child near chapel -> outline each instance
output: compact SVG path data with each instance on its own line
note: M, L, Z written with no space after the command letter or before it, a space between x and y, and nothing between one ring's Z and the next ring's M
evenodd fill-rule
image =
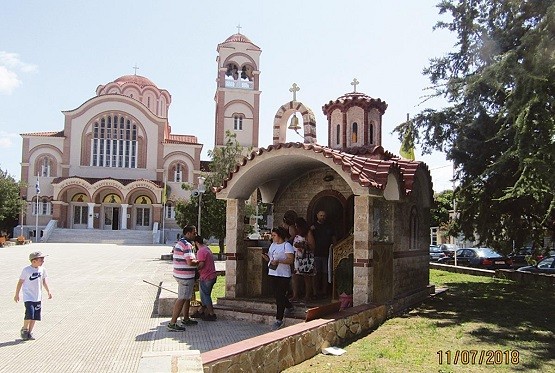
M19 302L21 293L25 306L25 314L23 326L20 332L21 340L33 340L32 331L36 321L41 321L41 310L42 288L43 286L47 292L49 300L52 298L47 281L47 274L46 270L43 266L45 255L38 251L30 254L29 257L31 264L23 269L16 287L14 298L15 302Z

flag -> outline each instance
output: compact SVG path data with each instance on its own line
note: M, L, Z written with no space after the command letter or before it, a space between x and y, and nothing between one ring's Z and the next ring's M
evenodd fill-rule
M40 188L39 179L39 175L37 175L37 179L35 187L36 189L36 193L37 195L40 194Z
M407 113L407 118L405 134L404 134L400 150L400 154L403 158L411 160L415 160L414 149L414 136L412 122L409 121L409 116Z

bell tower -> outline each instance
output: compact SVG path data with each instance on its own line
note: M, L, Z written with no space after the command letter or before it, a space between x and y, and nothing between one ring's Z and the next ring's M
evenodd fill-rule
M240 33L240 26L238 26L238 32L219 44L217 48L217 63L218 67L217 88L215 96L216 105L215 122L215 146L223 146L225 142L225 134L227 130L234 132L237 140L242 146L257 148L259 139L259 113L260 109L259 70L259 62L261 49Z

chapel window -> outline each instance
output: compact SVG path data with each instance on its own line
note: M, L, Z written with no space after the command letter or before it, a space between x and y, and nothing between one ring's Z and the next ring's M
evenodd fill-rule
M340 127L339 123L336 127L336 144L339 145L340 143Z
M418 248L418 215L416 207L413 206L411 210L410 217L410 236L409 249L412 250L417 250Z
M357 122L353 122L352 124L351 139L351 143L356 143L358 138L358 126Z

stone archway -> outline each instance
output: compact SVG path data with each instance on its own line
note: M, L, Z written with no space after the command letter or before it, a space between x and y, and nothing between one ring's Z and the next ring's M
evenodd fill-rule
M275 145L286 142L287 121L291 115L297 112L301 114L303 122L303 133L304 143L316 143L316 124L315 117L311 109L305 106L302 102L294 101L290 101L279 108L274 118L273 135L273 144Z
M348 220L346 216L347 208L347 201L342 194L334 190L325 190L315 195L310 202L307 211L307 215L309 224L313 224L316 220L316 215L321 209L327 212L327 221L333 225L335 229L337 239L340 240L346 236L348 232L346 224Z

